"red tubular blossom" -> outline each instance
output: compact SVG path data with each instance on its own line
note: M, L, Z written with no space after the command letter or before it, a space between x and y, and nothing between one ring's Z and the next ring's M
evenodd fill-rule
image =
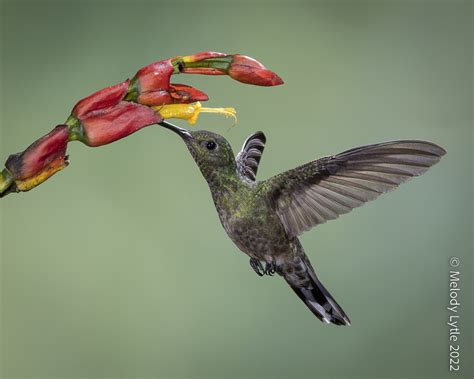
M147 126L161 122L163 119L159 114L149 107L135 103L123 101L114 106L101 111L96 111L85 117L79 119L81 123L81 127L83 131L83 138L77 138L89 146L99 146L104 145L125 137Z
M264 86L273 86L283 84L283 80L276 74L266 68L263 64L252 58L240 54L232 55L214 52L202 52L190 56L182 57L175 57L172 61L179 72L193 74L218 75L228 75L234 79L243 83Z
M67 166L66 151L69 133L68 125L58 125L56 128L30 145L26 150L21 153L10 155L5 164L6 169L14 180L18 190L26 191L38 185L60 170Z
M71 128L71 139L77 139L90 146L99 146L110 143L127 136L146 126L162 121L162 117L152 109L146 106L123 100L129 89L130 81L127 80L123 82L96 92L78 102L72 111L72 117L68 123Z
M168 104L185 103L208 100L208 96L203 92L196 89L190 86L179 84L170 84L170 77L176 71L170 59L162 61L156 62L150 65L146 66L139 70L132 81L131 88L126 100L136 101L141 104L149 106L156 106Z
M227 75L240 82L262 86L272 86L283 84L283 80L275 73L267 69L259 62L252 58L241 55L232 55L216 52L202 52L189 56L181 56L153 63L140 69L130 83L129 94L124 98L129 101L135 101L146 106L156 106L179 103L184 104L199 101L204 101L208 99L206 94L191 87L182 85L170 85L170 75L181 73L211 75Z
M248 84L252 84L262 86L274 86L284 84L283 80L275 73L267 69L259 62L252 58L241 55L234 55L228 72L229 76L238 81Z

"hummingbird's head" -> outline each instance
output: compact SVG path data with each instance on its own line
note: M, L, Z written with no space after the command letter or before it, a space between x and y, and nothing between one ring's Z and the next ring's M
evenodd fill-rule
M162 122L161 125L179 134L187 146L195 161L206 179L210 179L213 175L223 173L221 174L235 172L236 166L234 154L228 141L221 135L211 132L203 130L195 131L189 131L167 122Z

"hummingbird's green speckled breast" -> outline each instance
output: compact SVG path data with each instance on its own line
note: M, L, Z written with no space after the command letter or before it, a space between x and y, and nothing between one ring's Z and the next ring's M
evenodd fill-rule
M257 184L239 181L230 185L224 185L218 186L219 190L211 190L214 202L221 222L228 235L239 248L250 257L266 261L272 261L275 256L288 252L289 241L283 225L277 215L267 203L266 198L260 195Z

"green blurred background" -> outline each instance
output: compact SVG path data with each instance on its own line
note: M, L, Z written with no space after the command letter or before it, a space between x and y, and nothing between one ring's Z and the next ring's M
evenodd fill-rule
M351 318L354 325L344 328L323 325L313 316L280 278L257 278L246 258L229 240L219 222L207 186L182 142L173 133L153 126L111 145L92 149L78 143L69 145L71 166L28 194L10 195L1 200L1 378L368 378L471 377L472 343L472 126L472 2L455 1L433 2L233 2L35 2L3 1L1 7L1 157L2 161L65 120L75 102L94 91L132 76L137 69L156 60L208 50L251 55L281 75L286 85L273 88L245 86L226 77L176 76L173 81L194 85L210 94L209 106L234 106L238 109L239 124L230 130L231 120L204 114L196 127L223 133L238 151L244 139L257 129L265 131L268 141L258 176L262 179L305 162L360 145L396 139L425 139L442 145L449 154L428 173L354 212L305 234L301 239L320 277ZM448 373L448 281L451 255L461 259L461 373Z

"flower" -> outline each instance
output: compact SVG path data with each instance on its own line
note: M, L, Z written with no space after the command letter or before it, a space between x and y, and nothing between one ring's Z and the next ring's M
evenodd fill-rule
M243 55L232 55L216 52L201 52L190 56L180 56L155 62L140 69L130 81L128 91L124 99L128 101L132 101L149 106L156 106L168 104L184 104L208 100L208 96L203 92L192 87L180 84L170 84L171 75L180 73L212 75L227 75L240 82L262 86L273 86L283 84L283 80L276 74L254 59Z
M125 99L129 101L133 101L145 105L150 106L179 103L189 103L197 101L204 101L208 100L208 96L203 92L189 86L181 84L170 84L170 76L177 71L171 62L172 58L153 63L144 67L139 70L131 81L129 91Z
M5 164L7 175L14 180L17 191L27 191L40 184L57 172L66 167L68 163L65 153L69 134L67 125L58 125L51 132L37 140L21 153L10 155Z
M146 106L130 102L122 101L113 107L96 111L85 117L78 119L79 123L73 123L72 129L82 131L82 133L77 133L78 138L71 138L71 140L78 139L87 145L93 147L105 145L125 137L147 126L158 123L164 119L158 113Z
M167 65L165 61L160 61L140 69L134 78L96 92L78 102L74 107L66 123L70 131L69 140L78 140L92 147L104 145L125 137L147 126L161 122L165 118L177 118L186 119L192 126L196 121L200 112L219 113L235 117L235 110L231 108L202 108L200 101L209 99L206 94L190 86L169 83L170 72L169 68L174 66Z
M171 75L180 73L214 75L227 75L240 82L263 86L271 86L283 84L282 79L277 75L252 58L237 54L233 55L208 51L186 56L181 56L155 62L140 69L133 78L103 89L83 98L74 106L70 115L64 125L58 125L54 130L36 141L21 153L11 155L0 173L0 198L11 192L26 191L38 185L68 165L66 154L66 148L68 141L78 140L92 147L108 144L125 137L147 126L160 123L166 118L177 118L185 120L193 126L202 112L217 113L232 117L237 121L235 108L204 108L199 101L208 101L208 96L198 89L182 84L170 83Z
M269 70L262 64L256 60L247 56L238 54L232 55L214 52L202 52L190 56L180 57L176 57L171 61L177 71L182 73L216 75L228 75L232 78L243 83L264 86L274 86L283 84L283 80L275 73Z
M150 107L132 102L123 99L128 92L130 81L126 81L99 91L79 101L73 109L71 115L67 121L70 129L70 135L69 140L79 140L89 146L99 146L104 145L125 137L145 127L162 121L162 117Z

